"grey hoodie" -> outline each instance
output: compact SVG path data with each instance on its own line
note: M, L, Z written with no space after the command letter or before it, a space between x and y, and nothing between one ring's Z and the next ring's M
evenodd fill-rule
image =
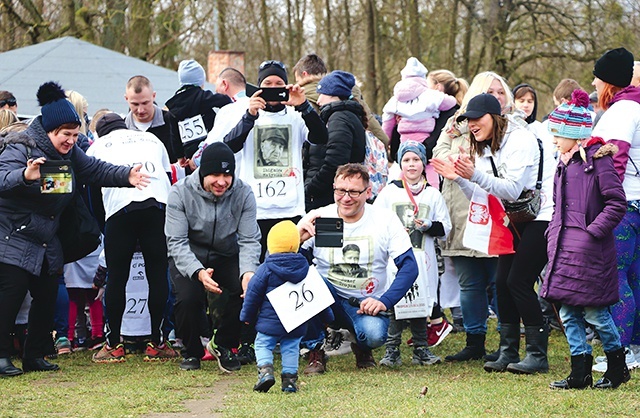
M215 258L239 255L239 269L241 277L245 272L255 272L259 264L261 234L256 219L256 201L250 186L235 177L232 185L220 198L204 190L199 180L199 167L194 173L172 186L168 199L166 212L165 229L169 254L175 264L177 269L183 276L191 278L196 271L203 268L215 268L213 262Z

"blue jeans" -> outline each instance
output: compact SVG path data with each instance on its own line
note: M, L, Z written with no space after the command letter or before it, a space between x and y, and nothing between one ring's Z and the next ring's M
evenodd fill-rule
M280 347L282 362L282 373L297 374L298 370L299 348L302 336L293 338L285 336L281 338L257 332L254 347L258 367L264 366L269 364L273 365L273 351L277 343L280 342Z
M69 316L69 295L64 280L64 276L60 275L58 278L58 289L56 301L56 308L54 316L54 328L56 331L56 339L62 337L67 337L69 322L68 324Z
M338 296L335 288L332 283L324 279L336 302L330 307L334 314L335 320L331 325L332 328L337 329L344 328L352 332L356 337L356 342L362 349L373 349L381 346L386 342L390 318L382 315L373 316L357 313L358 307L351 306L348 302L348 300ZM321 348L324 337L324 328L319 314L307 322L308 328L301 345L302 347L310 349L317 349ZM387 307L388 310L393 307Z
M491 308L498 316L496 289L495 284L498 258L480 258L472 257L456 256L451 258L459 281L460 289L460 307L462 311L465 332L469 334L486 334L487 330L487 320L489 303L488 290L492 293Z
M334 329L344 328L349 330L356 336L356 342L362 349L373 349L382 346L386 342L390 319L388 316L378 315L374 316L356 313L360 307L355 307L350 305L347 300L337 295L335 287L325 279L325 281L335 300L335 302L331 307L335 316ZM393 307L387 307L388 310Z
M592 346L586 342L585 320L594 326L600 338L605 352L611 352L621 348L620 337L608 307L578 307L566 305L562 305L559 313L565 329L565 332L572 356L592 353Z

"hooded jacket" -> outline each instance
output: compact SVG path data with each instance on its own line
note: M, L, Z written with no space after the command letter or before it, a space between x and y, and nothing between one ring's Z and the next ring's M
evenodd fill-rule
M200 184L199 167L192 175L188 176L172 186L168 199L166 211L165 232L169 254L181 275L191 278L197 270L207 267L214 267L214 260L218 257L231 257L239 254L239 270L241 275L247 272L255 272L258 266L258 261L261 249L260 242L261 237L256 218L256 202L251 187L236 177L230 187L220 198L204 190Z
M129 181L130 167L113 165L88 156L76 145L64 156L57 152L42 125L39 115L24 132L9 134L4 139L6 147L0 155L0 237L0 262L19 267L34 275L40 275L45 259L48 265L48 274L56 274L63 268L63 257L61 245L56 235L59 228L66 227L59 223L62 212L72 200L74 193L78 192L78 185L83 183L108 187L131 187ZM43 156L48 161L70 160L73 171L73 193L41 193L40 188L40 181L25 181L24 176L28 158L35 159Z
M409 77L398 82L394 88L394 95L383 108L383 129L390 138L397 121L397 128L401 141L412 140L422 142L431 135L441 111L449 110L457 104L456 99L437 90L429 89L426 78L416 77ZM396 116L401 117L398 122Z
M365 130L361 120L364 115L364 108L354 100L347 100L328 103L321 108L321 118L327 124L328 140L326 146L316 146L310 149L309 160L305 180L305 195L307 199L314 198L320 198L317 207L333 203L333 180L338 166L348 163L363 163L365 155L366 138Z
M562 161L558 165L554 179L554 193L555 209L547 230L548 248L548 264L546 277L542 285L541 294L545 299L573 306L608 306L619 300L617 262L613 231L623 217L626 211L626 203L624 191L614 168L612 157L618 149L612 144L595 144L585 148L586 154L586 162L584 163L577 151L566 166Z
M287 333L266 294L283 284L287 282L298 284L307 276L309 268L307 259L301 253L277 253L268 256L252 278L249 283L240 315L240 321L255 324L256 331L272 336L281 337L300 337L306 334L306 323ZM325 323L333 322L334 317L332 312L328 307L320 315Z
M208 90L204 90L198 86L187 85L177 91L175 95L165 103L170 112L173 130L180 138L182 133L179 127L179 123L193 117L200 115L204 124L204 130L200 131L198 125L193 132L186 131L181 139L184 149L185 157L190 158L197 149L199 143L206 139L208 132L210 132L213 126L217 112L220 108L233 102L227 95L213 93Z

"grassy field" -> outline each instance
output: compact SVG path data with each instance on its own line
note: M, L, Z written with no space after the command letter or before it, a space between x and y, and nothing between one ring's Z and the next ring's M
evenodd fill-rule
M640 386L636 372L632 372L632 380L615 391L553 391L547 388L550 381L565 377L569 372L569 356L566 341L560 332L552 331L550 346L550 373L533 376L519 376L508 373L492 374L484 372L481 361L418 367L410 365L411 349L406 345L402 347L404 365L394 369L383 368L356 370L353 354L330 358L327 374L312 377L301 376L299 393L286 395L279 390L280 381L266 394L252 392L256 374L254 366L246 366L233 376L221 374L214 362L203 362L203 369L196 372L179 371L176 363L149 364L142 362L142 356L130 357L125 364L103 365L91 364L89 352L79 352L58 360L62 370L54 373L31 373L15 378L0 379L0 416L5 417L139 417L156 413L185 412L184 400L215 396L221 399L211 411L223 416L238 417L311 416L316 417L378 417L439 416L456 417L487 416L514 417L518 416L569 417L637 416L640 409ZM452 334L433 352L443 357L457 351L464 346L464 334ZM493 322L487 348L495 349L499 340ZM383 347L374 352L376 359L380 359L384 351ZM419 395L425 385L429 389L424 397ZM601 347L595 346L594 355L602 354ZM594 380L601 376L595 373Z

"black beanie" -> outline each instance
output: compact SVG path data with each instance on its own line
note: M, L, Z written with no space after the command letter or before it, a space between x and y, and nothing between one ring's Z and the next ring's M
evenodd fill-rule
M610 50L597 60L592 74L601 80L618 87L625 87L629 86L633 76L634 58L632 53L622 47L616 49Z
M201 182L207 175L214 174L230 174L234 177L235 167L235 159L233 151L229 147L228 145L222 142L214 142L205 148L202 154L200 162L199 174Z
M275 75L281 78L286 85L288 83L287 72L282 63L278 61L264 61L260 66L258 74L258 86L260 86L261 82L266 78L271 75Z
M115 130L127 129L126 123L122 117L115 113L111 112L107 113L98 119L95 128L97 135L100 137L104 136Z

